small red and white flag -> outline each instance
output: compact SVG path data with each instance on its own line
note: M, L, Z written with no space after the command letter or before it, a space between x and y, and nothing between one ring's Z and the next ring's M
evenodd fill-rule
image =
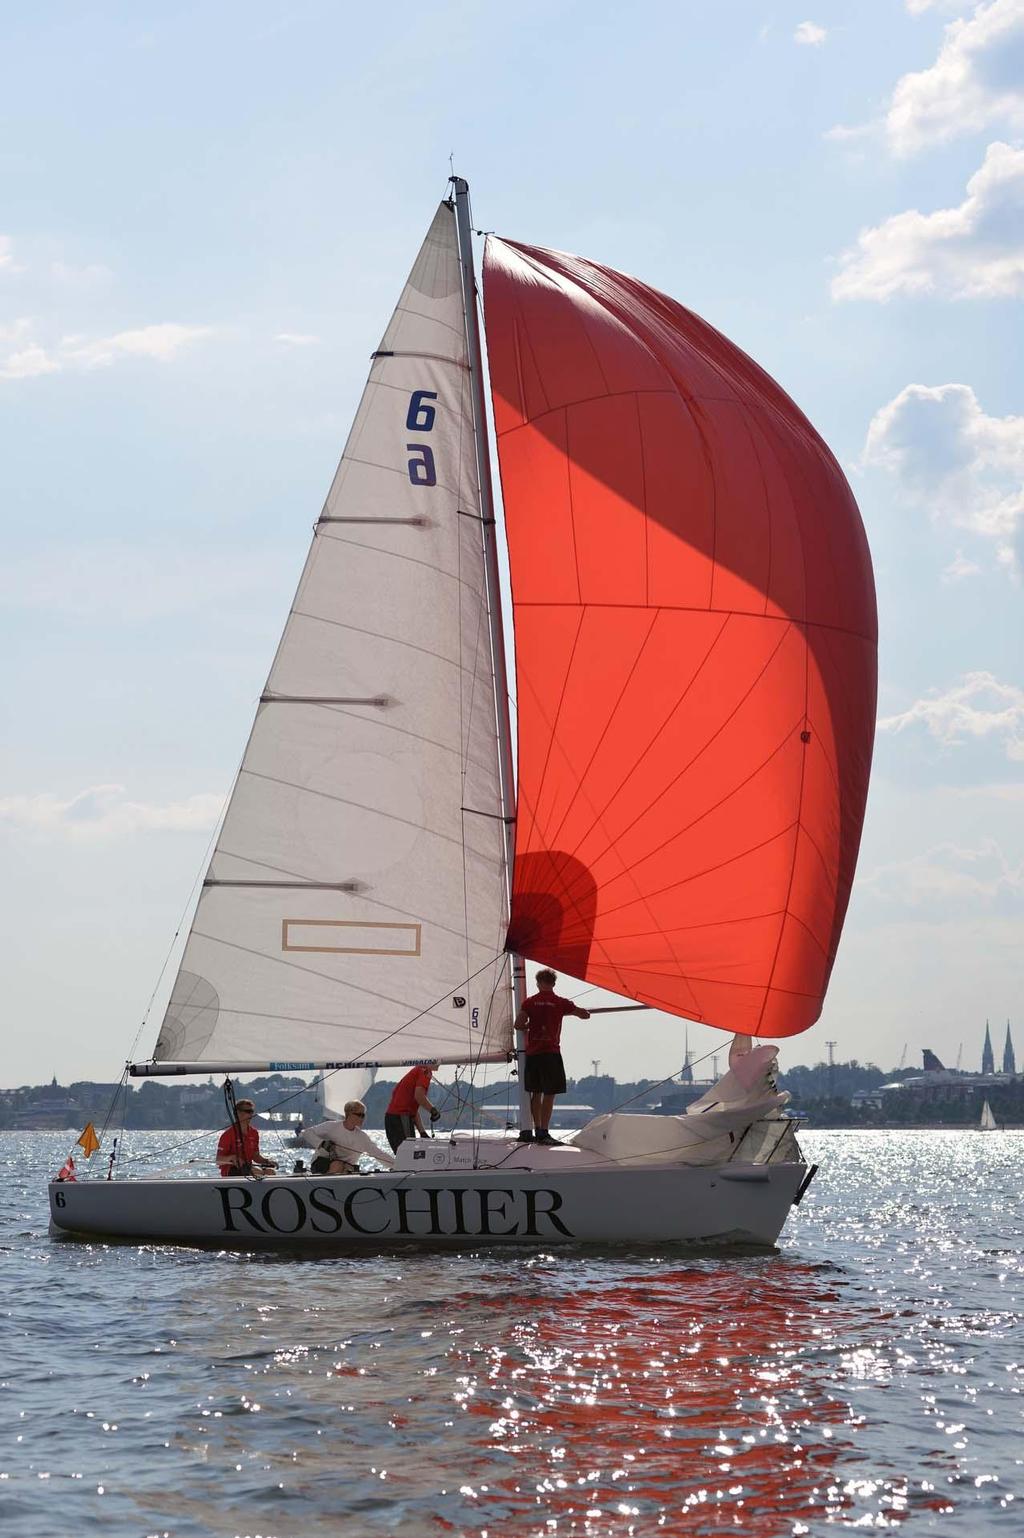
M64 1164L57 1174L56 1179L59 1182L73 1182L77 1180L74 1161L73 1157L69 1155Z

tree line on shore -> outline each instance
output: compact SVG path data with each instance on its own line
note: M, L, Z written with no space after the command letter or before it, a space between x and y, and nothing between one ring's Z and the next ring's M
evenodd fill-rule
M915 1125L970 1125L976 1122L985 1093L999 1122L1024 1122L1024 1078L966 1094L956 1086L941 1086L926 1099L914 1094L886 1094L883 1107L853 1103L854 1094L921 1073L919 1069L885 1071L855 1060L794 1067L779 1076L779 1086L791 1092L791 1110L806 1113L812 1123L830 1126ZM47 1115L49 1107L66 1109L71 1121L105 1123L136 1130L201 1129L225 1124L226 1116L222 1080L198 1085L146 1078L138 1087L89 1080L0 1091L0 1129L15 1128ZM622 1082L607 1074L570 1079L563 1103L591 1106L596 1113L615 1109L652 1110L664 1100L673 1103L689 1089L677 1079ZM444 1114L444 1125L468 1125L473 1108L486 1112L485 1122L497 1128L517 1121L517 1088L514 1080L477 1089L466 1078L447 1079L440 1074L435 1097ZM235 1088L254 1099L259 1114L311 1122L318 1114L316 1100L305 1079L280 1073L239 1081ZM381 1126L395 1079L378 1080L365 1095L369 1126ZM330 1078L324 1087L330 1105Z

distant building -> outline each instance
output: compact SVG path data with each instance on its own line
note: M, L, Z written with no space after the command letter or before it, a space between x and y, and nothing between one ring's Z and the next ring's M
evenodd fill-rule
M996 1074L991 1066L979 1075L946 1069L936 1054L929 1049L923 1049L923 1073L879 1086L875 1089L857 1092L851 1099L854 1105L870 1105L882 1110L895 1097L916 1102L930 1102L958 1100L964 1103L976 1101L992 1089L1010 1085L1014 1077L1011 1073ZM990 1035L986 1029L986 1049L988 1062L992 1063Z
M993 1074L995 1070L994 1057L990 1036L989 1023L986 1020L985 1036L981 1066L981 1074Z
M1004 1074L1015 1075L1016 1071L1015 1054L1011 1036L1010 1023L1008 1019L1006 1030L1006 1035L1003 1054L1002 1070Z

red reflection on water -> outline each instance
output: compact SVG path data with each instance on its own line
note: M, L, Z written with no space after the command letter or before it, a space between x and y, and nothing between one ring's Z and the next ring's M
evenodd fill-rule
M595 1272L571 1290L539 1290L533 1296L486 1300L509 1314L499 1344L452 1347L465 1390L465 1406L483 1425L477 1444L488 1476L487 1492L479 1492L481 1523L500 1507L493 1532L547 1531L561 1533L736 1532L756 1538L792 1533L796 1524L837 1514L851 1504L835 1477L843 1446L831 1432L851 1417L831 1375L832 1354L819 1348L843 1340L844 1309L819 1268L786 1261L769 1272L729 1263L662 1269L627 1284L603 1285ZM508 1467L495 1479L494 1454ZM520 1523L532 1515L537 1528Z

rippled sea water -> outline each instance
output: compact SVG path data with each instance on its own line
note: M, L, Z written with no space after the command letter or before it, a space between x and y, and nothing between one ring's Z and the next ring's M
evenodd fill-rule
M1022 1251L1022 1132L810 1132L801 1141L822 1170L775 1251L737 1255L669 1249L525 1249L324 1258L50 1241L44 1183L72 1142L62 1133L0 1133L3 1350L0 1366L0 1525L20 1538L73 1534L317 1538L321 1535L603 1535L692 1534L791 1535L899 1527L951 1537L1024 1533L1024 1261ZM175 1134L129 1134L136 1152L172 1143Z

